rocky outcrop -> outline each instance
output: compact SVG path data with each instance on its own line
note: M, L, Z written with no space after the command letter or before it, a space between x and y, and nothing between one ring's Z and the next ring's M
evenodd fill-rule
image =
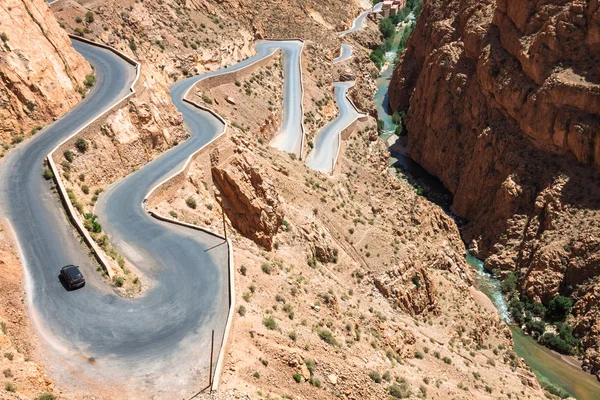
M47 124L67 111L80 101L81 96L76 89L84 87L85 76L92 73L91 68L79 53L72 48L69 37L59 25L44 0L5 0L0 6L0 141L9 142L15 137L28 135L34 126Z
M557 294L573 295L576 301L575 325L591 319L598 310L577 305L582 297L581 287L598 287L594 278L600 274L598 258L600 191L600 71L597 60L600 55L599 5L597 1L519 1L515 0L453 1L430 0L425 3L420 19L394 72L389 94L392 109L407 111L406 122L409 149L413 158L441 180L454 196L453 211L468 220L463 229L463 236L480 258L486 258L486 267L501 274L515 270L519 279L518 289L532 300L546 303ZM600 348L600 337L592 332L585 345L589 352ZM600 371L600 362L589 363L593 371Z
M258 244L270 250L272 246L274 237L282 223L283 219L282 201L273 185L264 179L253 157L246 153L242 155L235 155L225 167L213 166L212 171L213 181L219 191L218 199L224 211L235 229Z
M385 273L374 278L374 284L384 297L386 297L404 311L416 315L425 315L438 312L437 299L434 282L425 268L407 268L401 267L396 269L390 270Z

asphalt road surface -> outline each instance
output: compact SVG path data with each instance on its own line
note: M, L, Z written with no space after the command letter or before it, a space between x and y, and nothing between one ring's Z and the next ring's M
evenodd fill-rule
M340 54L341 55L336 58L332 60L334 64L340 63L347 60L351 58L352 56L353 47L351 45L347 44L342 44L341 47Z
M339 113L335 119L329 122L317 133L314 143L314 149L308 156L306 160L306 165L310 168L314 170L330 173L332 170L338 154L340 141L340 136L341 132L353 123L357 119L363 115L358 113L346 96L348 89L354 85L354 82L334 82L334 88L335 92L334 96L336 105L338 107Z
M143 211L141 202L149 187L161 180L189 154L214 134L219 124L215 117L198 113L195 120L186 120L192 137L110 188L99 200L97 210L106 231L122 253L148 276L154 285L144 297L132 300L119 297L103 282L85 247L79 243L50 184L42 178L43 161L54 146L106 109L110 104L126 95L135 75L134 68L110 51L75 41L73 45L95 68L97 81L91 92L75 109L8 154L0 169L0 215L8 219L16 234L25 267L28 302L32 320L41 337L53 350L48 368L52 374L78 388L79 381L90 380L118 385L143 393L143 389L171 396L190 395L189 389L204 387L209 360L210 330L215 328L218 350L228 311L227 249L222 240L197 231L154 220ZM68 293L58 279L60 267L71 263L79 265L87 279L86 287Z
M354 20L351 28L345 31L339 32L337 36L341 37L359 30L362 29L365 20L369 14L381 11L383 3L378 3L372 8L363 12Z

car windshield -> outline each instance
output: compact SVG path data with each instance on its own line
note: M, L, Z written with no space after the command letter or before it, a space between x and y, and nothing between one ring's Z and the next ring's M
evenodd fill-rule
M67 271L68 275L73 279L78 279L82 278L82 274L81 273L77 267L71 267L67 269Z

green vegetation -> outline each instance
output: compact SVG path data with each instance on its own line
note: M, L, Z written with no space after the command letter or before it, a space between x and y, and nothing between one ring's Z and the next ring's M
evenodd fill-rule
M94 13L92 11L88 11L85 16L85 19L87 23L91 23L94 22Z
M302 382L303 378L301 374L297 373L293 374L293 379L298 383Z
M89 232L98 233L102 232L102 228L101 224L97 222L97 216L94 214L90 213L86 213L84 217L84 226Z
M551 394L559 397L563 399L569 398L570 394L564 390L543 379L540 379L539 381L542 388Z
M34 135L38 132L43 129L43 126L39 125L36 125L36 126L32 128L31 133L31 135Z
M84 81L84 85L88 88L89 88L93 87L96 81L96 77L92 74L87 74Z
M263 263L261 266L261 270L266 274L270 275L272 272L272 266L268 263Z
M263 320L263 323L266 328L270 330L275 330L279 327L278 326L276 322L272 317L268 317Z
M132 51L136 51L137 50L137 46L135 42L132 40L129 42L129 46Z
M17 391L17 387L16 384L10 382L6 382L5 385L5 390L8 392L15 392Z
M571 298L563 296L555 296L549 303L546 312L545 316L548 321L553 322L564 322L566 319L573 305L573 301Z
M56 398L56 396L50 393L46 392L44 392L35 398L34 400L55 400Z
M45 168L43 174L44 179L49 180L53 178L54 178L54 174L52 172L49 168Z
M376 371L372 371L369 373L369 377L376 383L380 383L382 382L382 378L380 373Z
M115 276L114 278L113 276L113 281L114 285L118 287L122 287L124 284L125 280L123 277L119 276Z
M410 384L401 378L396 380L398 382L391 385L387 388L389 395L393 398L402 399L411 397L412 391Z
M196 209L197 205L196 200L192 197L191 196L186 199L186 205L191 208L194 209Z
M569 297L560 295L555 297L549 302L547 307L540 303L533 303L524 298L522 301L517 290L518 277L512 271L505 276L500 287L509 300L509 311L514 321L528 333L537 338L539 343L549 348L564 354L574 355L578 353L580 344L578 339L573 333L573 329L564 323L568 316L573 305L573 300ZM547 328L547 323L553 324L557 333L546 332Z
M86 140L82 138L78 138L75 143L75 146L79 152L84 153L88 150L89 146L89 144Z
M339 344L331 332L325 329L318 330L318 334L321 339L322 340L331 345L335 346L339 346Z
M8 36L5 32L1 32L3 33L0 33L0 39L5 43L9 41L9 37Z
M245 306L242 305L238 307L238 311L237 309L239 315L243 317L246 313L246 309Z

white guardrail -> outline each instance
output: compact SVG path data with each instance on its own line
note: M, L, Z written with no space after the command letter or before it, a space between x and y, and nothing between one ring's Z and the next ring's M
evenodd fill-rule
M54 153L65 143L70 140L100 118L111 112L113 108L136 93L134 87L139 78L141 66L137 61L120 52L112 47L73 35L69 35L70 38L76 40L107 49L111 51L124 59L129 63L135 66L136 70L136 76L130 88L131 92L122 98L117 100L102 113L69 136L58 144L47 156L48 165L54 176L58 189L59 194L69 217L78 231L82 236L87 244L92 250L101 267L105 270L109 277L112 278L114 273L110 264L104 253L93 239L90 234L84 226L82 220L75 211L73 205L70 200L59 171L53 159Z

